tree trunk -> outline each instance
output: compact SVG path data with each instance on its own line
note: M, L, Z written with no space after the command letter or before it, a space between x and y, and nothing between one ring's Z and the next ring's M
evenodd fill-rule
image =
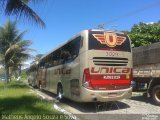
M21 76L21 69L22 65L20 63L19 65L19 76Z
M5 68L6 74L5 79L8 84L9 82L9 68L6 64Z
M10 67L9 68L9 74L10 78L9 76L10 83L12 80L12 75L13 71L11 70L14 68Z

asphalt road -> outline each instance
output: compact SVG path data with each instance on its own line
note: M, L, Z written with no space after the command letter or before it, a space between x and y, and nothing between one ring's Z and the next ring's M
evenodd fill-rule
M54 104L67 111L74 114L79 118L83 120L111 120L109 119L119 120L123 119L124 120L160 120L160 106L157 106L152 103L150 99L140 93L133 93L133 96L129 99L124 99L120 101L105 103L80 103L74 102L70 100L66 99L64 102L60 102L56 99L56 95L49 93L45 91L40 91L36 90L37 93L45 99L52 100Z

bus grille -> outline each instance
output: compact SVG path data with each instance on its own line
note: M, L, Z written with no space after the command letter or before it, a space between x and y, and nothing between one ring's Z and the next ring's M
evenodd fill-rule
M128 62L128 59L126 58L122 58L108 57L93 57L93 62L95 65L106 66L127 66Z

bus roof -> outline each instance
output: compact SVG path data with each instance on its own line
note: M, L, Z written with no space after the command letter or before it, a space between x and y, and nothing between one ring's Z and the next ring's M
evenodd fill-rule
M35 61L29 65L31 66L29 67L36 66L37 66L39 62L40 61Z
M102 29L87 29L89 30L84 30L80 32L73 37L69 39L69 40L57 47L51 50L42 56L39 61L43 60L44 58L53 52L61 47L69 42L76 37L80 35L81 35L82 32L87 32L96 31L100 31L105 32L112 33L125 34L123 32L117 31L108 30Z
M91 29L88 31L100 31L105 32L112 33L125 34L123 32L115 30L111 30L99 29Z

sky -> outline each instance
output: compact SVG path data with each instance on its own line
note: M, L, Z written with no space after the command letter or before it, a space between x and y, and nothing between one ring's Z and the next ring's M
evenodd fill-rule
M160 20L160 0L46 0L36 5L30 5L31 8L43 19L46 24L45 30L31 22L22 19L18 20L17 26L21 32L27 30L25 37L24 35L24 40L32 40L33 42L31 48L38 50L35 54L43 54L57 47L65 42L69 39L81 31L87 29L92 29L96 28L99 24L104 24L106 29L115 30L126 30L130 31L132 26L140 22L150 23L151 22L156 22ZM1 10L0 15L0 26L3 26L8 19L14 21L16 17L8 17L4 15Z

